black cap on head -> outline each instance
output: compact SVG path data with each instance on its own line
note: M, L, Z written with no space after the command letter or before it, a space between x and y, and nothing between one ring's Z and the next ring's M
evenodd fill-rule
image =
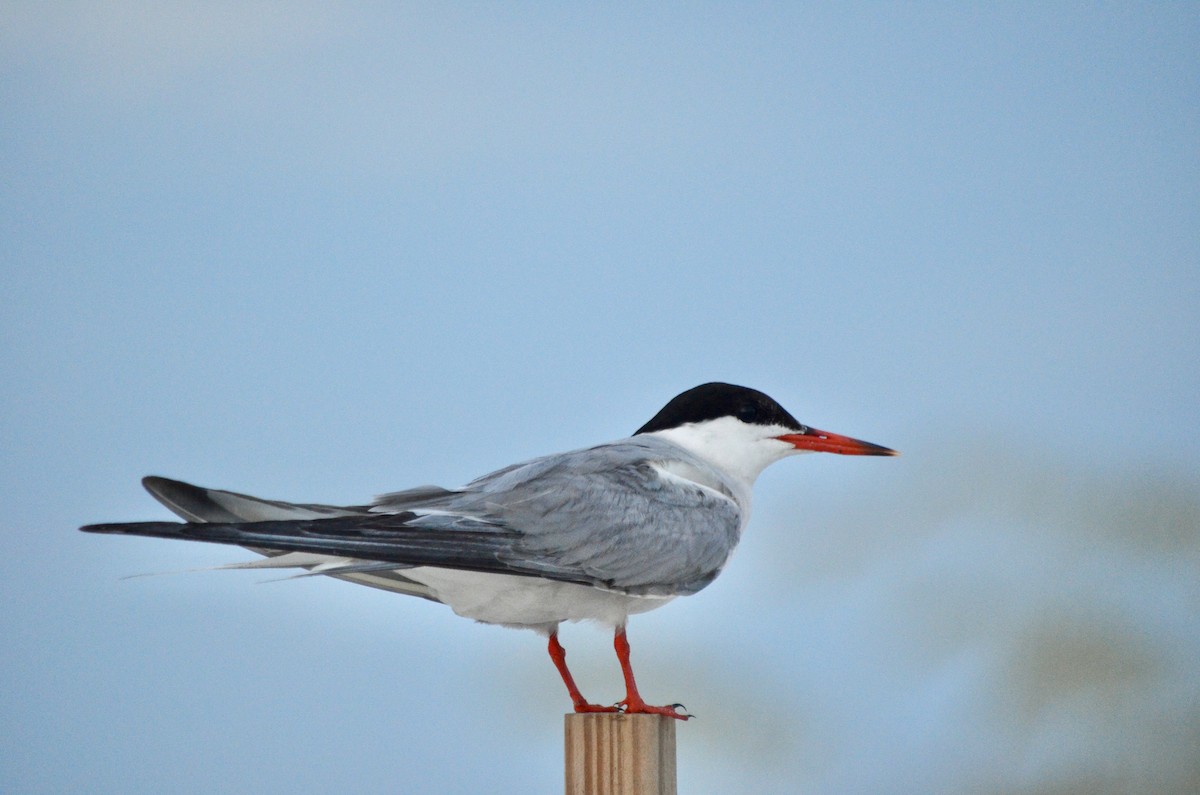
M767 425L779 425L793 430L802 431L806 428L772 398L757 390L725 383L711 382L690 389L678 395L669 402L648 422L637 430L635 434L654 432L727 416L731 416L750 424Z

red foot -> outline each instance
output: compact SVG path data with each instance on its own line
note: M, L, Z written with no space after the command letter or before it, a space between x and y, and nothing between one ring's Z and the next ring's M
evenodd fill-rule
M650 706L641 698L636 685L629 657L630 649L625 629L623 626L617 628L614 638L614 645L626 684L627 695L625 699L618 703L627 714L658 714L681 720L686 720L692 717L681 704L665 706Z
M694 716L686 712L686 708L680 704L676 704L664 706L651 706L640 700L630 703L629 698L618 703L621 711L627 714L656 714L674 718L680 720L687 720Z
M575 713L614 713L637 714L657 714L681 720L686 720L692 717L682 705L656 706L647 705L638 692L629 659L629 646L624 627L618 627L614 639L614 645L622 670L627 692L627 697L613 706L605 706L589 703L581 694L566 665L565 651L558 641L556 632L551 632L548 641L548 652L560 674L571 698Z
M587 702L576 685L566 665L565 656L565 651L557 639L557 632L552 632L549 638L548 651L568 690L576 713L614 713L622 711L618 706L603 706Z

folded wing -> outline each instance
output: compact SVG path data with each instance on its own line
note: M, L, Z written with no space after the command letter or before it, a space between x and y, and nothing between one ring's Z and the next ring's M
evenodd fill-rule
M185 524L162 522L91 525L83 530L236 544L272 554L297 552L349 559L363 572L391 564L396 568L427 566L535 577L595 586L634 594L667 595L691 593L707 585L719 572L736 543L741 524L740 508L726 493L666 473L656 461L656 442L628 441L539 459L486 476L456 491L427 487L385 496L372 507L340 507L281 503L152 478L146 486L178 514L193 520Z

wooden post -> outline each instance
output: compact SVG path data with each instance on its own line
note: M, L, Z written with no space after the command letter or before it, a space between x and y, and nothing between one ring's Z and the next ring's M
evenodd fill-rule
M659 715L643 714L596 713L584 714L570 713L565 716L565 782L567 795L676 795L676 719Z

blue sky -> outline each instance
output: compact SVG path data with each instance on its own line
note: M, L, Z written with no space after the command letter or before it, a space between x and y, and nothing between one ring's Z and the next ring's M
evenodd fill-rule
M627 435L678 391L712 379L768 391L803 421L902 449L900 460L806 458L777 465L759 480L755 518L731 567L710 589L634 622L630 633L648 697L685 702L702 719L680 729L681 788L719 792L759 770L782 792L1044 790L1066 781L1096 791L1195 789L1200 682L1186 662L1200 652L1200 507L1200 366L1200 13L1188 5L1094 4L566 7L557 5L114 4L86 7L8 4L0 42L0 256L6 300L0 315L0 449L4 578L0 790L51 792L326 791L352 780L365 792L551 788L559 782L559 714L568 706L536 636L471 625L442 608L329 580L265 584L248 572L119 579L249 558L239 550L77 534L83 522L165 517L137 484L149 472L285 499L347 503L418 483L455 484L515 460ZM580 627L567 638L591 689L620 695L604 635Z

